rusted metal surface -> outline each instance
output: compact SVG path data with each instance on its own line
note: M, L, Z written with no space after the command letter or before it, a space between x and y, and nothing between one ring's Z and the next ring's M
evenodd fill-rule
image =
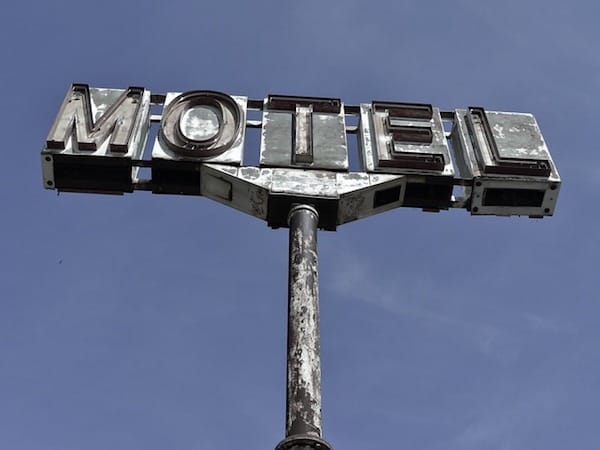
M286 439L277 446L277 450L326 449L332 448L321 438L322 428L321 405L321 377L320 354L318 264L317 247L317 229L319 218L317 211L311 206L299 205L292 208L288 216L289 226L289 271L288 294L288 330L286 420Z
M253 167L239 167L213 164L203 164L200 173L200 190L202 195L263 220L267 219L267 207L272 175L270 169L260 169Z
M304 434L321 436L321 386L318 282L317 233L318 213L312 207L303 205L293 208L289 216L290 232L289 253L288 328L287 396L286 436Z

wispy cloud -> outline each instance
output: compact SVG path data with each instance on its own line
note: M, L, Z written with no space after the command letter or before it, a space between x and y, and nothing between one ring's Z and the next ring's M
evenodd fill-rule
M524 355L531 355L533 345L546 335L560 335L577 331L571 324L560 319L537 313L508 310L506 315L482 314L478 311L470 312L475 304L457 295L451 296L452 286L442 285L429 274L403 274L392 280L377 265L348 250L335 259L340 264L332 283L335 293L347 300L362 303L400 317L432 324L442 333L464 338L464 344L490 360L492 367L501 367L504 375L480 382L487 387L479 393L476 401L465 401L464 409L453 425L453 433L440 438L440 449L479 450L483 448L506 450L523 448L522 443L532 438L531 430L554 422L568 399L564 384L570 372L553 359L541 361L548 368L537 371L522 371L523 367L531 368L531 364L524 361Z
M333 288L336 293L347 299L365 303L395 315L436 324L441 329L466 337L477 350L486 356L491 357L505 364L512 362L517 358L519 351L518 346L510 334L493 322L471 321L465 311L460 311L458 305L455 310L439 309L440 305L446 305L453 300L448 298L449 287L435 281L433 277L425 273L415 276L404 276L400 279L389 279L378 272L376 268L355 255L347 253L337 259L341 264L333 280Z
M485 356L493 359L504 367L517 361L527 338L539 333L554 334L571 333L575 331L573 325L561 319L554 318L537 313L526 312L516 316L508 311L507 315L481 314L473 309L480 305L473 303L473 298L466 298L455 290L456 286L449 286L427 273L409 274L402 274L392 278L375 265L350 251L337 256L338 268L331 283L334 292L345 299L366 304L397 316L434 324L442 332L463 337L469 345Z
M533 424L548 421L558 412L565 399L564 390L551 381L545 384L534 383L535 385L528 384L522 385L510 392L499 392L489 400L488 404L474 415L475 417L463 430L456 435L450 448L459 448L465 450L487 448L503 450L510 450L523 447L512 445L516 442L523 443L523 434L530 430Z
M567 322L538 314L528 313L524 313L522 316L527 325L532 331L546 333L571 333L576 331L576 327L572 324Z

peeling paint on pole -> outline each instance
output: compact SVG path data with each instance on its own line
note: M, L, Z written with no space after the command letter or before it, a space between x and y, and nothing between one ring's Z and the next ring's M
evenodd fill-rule
M317 241L318 213L311 207L302 205L291 210L289 217L290 228L288 312L288 343L286 436L305 435L321 436L321 380L320 355L319 310Z

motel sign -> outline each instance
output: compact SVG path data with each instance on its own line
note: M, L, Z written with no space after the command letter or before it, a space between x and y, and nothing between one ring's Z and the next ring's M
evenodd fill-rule
M84 84L73 84L69 89L48 135L42 154L44 187L61 191L121 194L146 189L158 194L179 194L205 196L266 221L272 227L286 226L286 216L292 204L309 203L320 212L319 228L335 230L338 225L399 207L413 207L431 211L464 208L473 215L521 215L538 218L553 215L560 186L560 178L533 114L489 111L476 107L444 111L431 105L382 101L346 106L340 99L269 95L264 101L212 91L154 94L142 87L119 89L92 88ZM244 164L246 128L261 128L259 167ZM356 137L360 170L350 172L347 139ZM158 135L151 144L151 158L144 157L151 123L159 123ZM151 179L139 179L140 167L150 167ZM248 110L259 112L263 120L247 120ZM358 118L358 126L348 126L346 118ZM163 110L160 114L151 114L152 105Z
M437 212L459 207L475 215L546 217L554 213L561 181L534 116L527 113L489 111L477 106L445 111L431 105L386 101L346 105L340 99L275 95L259 100L207 90L154 94L142 87L120 89L91 87L74 83L68 90L47 137L41 155L44 187L57 191L120 194L143 190L159 194L204 196L258 218L274 228L289 227L288 322L285 437L275 450L332 450L330 444L322 438L317 229L334 231L340 225L399 207L410 207ZM247 129L261 130L259 164L251 165L245 152ZM349 154L348 138L356 139L357 156ZM148 145L151 126L158 127L155 139ZM141 178L141 168L149 169L152 178ZM359 170L350 170L350 160L359 161ZM261 120L249 120L249 111Z

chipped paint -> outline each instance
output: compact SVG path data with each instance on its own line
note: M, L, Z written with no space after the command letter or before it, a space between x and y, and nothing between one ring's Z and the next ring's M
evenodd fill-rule
M350 177L354 174L338 174L338 188L340 195L338 213L338 225L346 223L386 211L401 206L403 202L406 185L406 177L402 175L380 174L362 174L358 177ZM396 199L390 199L384 203L378 205L375 199L378 192L396 189L398 195Z
M504 132L504 128L502 125L498 124L497 124L495 125L494 125L493 129L495 132L495 136L498 136L499 138L503 138L505 137ZM509 128L509 132L515 132L519 130L514 127Z
M296 112L264 109L263 117L260 150L260 166L265 167L280 167L343 171L348 169L348 158L344 110L342 105L341 111L336 114L315 112L311 114L311 138L312 159L299 159L295 158L296 127L294 125ZM268 108L266 102L264 108Z
M364 207L365 203L366 205L367 197L365 194L358 194L354 195L350 195L340 198L340 207L338 215L339 216L338 220L339 224L347 223L359 219L360 217L360 212Z
M303 205L293 209L289 216L290 228L288 309L288 348L287 371L287 405L286 436L306 434L321 436L321 383L319 315L318 269L317 246L317 233L318 215L313 208Z
M499 112L490 111L485 113L493 131L493 137L496 142L499 154L501 158L511 159L509 158L536 160L548 160L549 156L548 149L543 141L541 133L533 115L524 113L517 114L513 113Z
M212 199L263 220L267 218L268 199L271 186L271 170L263 170L253 167L247 167L239 168L225 165L213 164L203 164L201 171L201 194ZM218 195L214 190L214 183L211 187L210 181L216 177L220 178L231 184L231 196Z
M340 173L336 174L336 178L337 192L340 195L348 193L354 191L366 188L370 185L369 175L365 173L359 173L355 172L353 173Z
M273 177L272 192L279 193L293 194L298 196L337 197L336 180L336 172L294 169L273 169Z
M359 134L359 143L362 150L360 154L363 170L370 172L375 171L375 164L373 144L371 133L372 126L371 119L371 107L367 104L360 104L360 111Z
M266 190L254 189L255 190L249 189L248 192L248 201L250 205L250 214L256 217L263 218L267 217L268 192Z

